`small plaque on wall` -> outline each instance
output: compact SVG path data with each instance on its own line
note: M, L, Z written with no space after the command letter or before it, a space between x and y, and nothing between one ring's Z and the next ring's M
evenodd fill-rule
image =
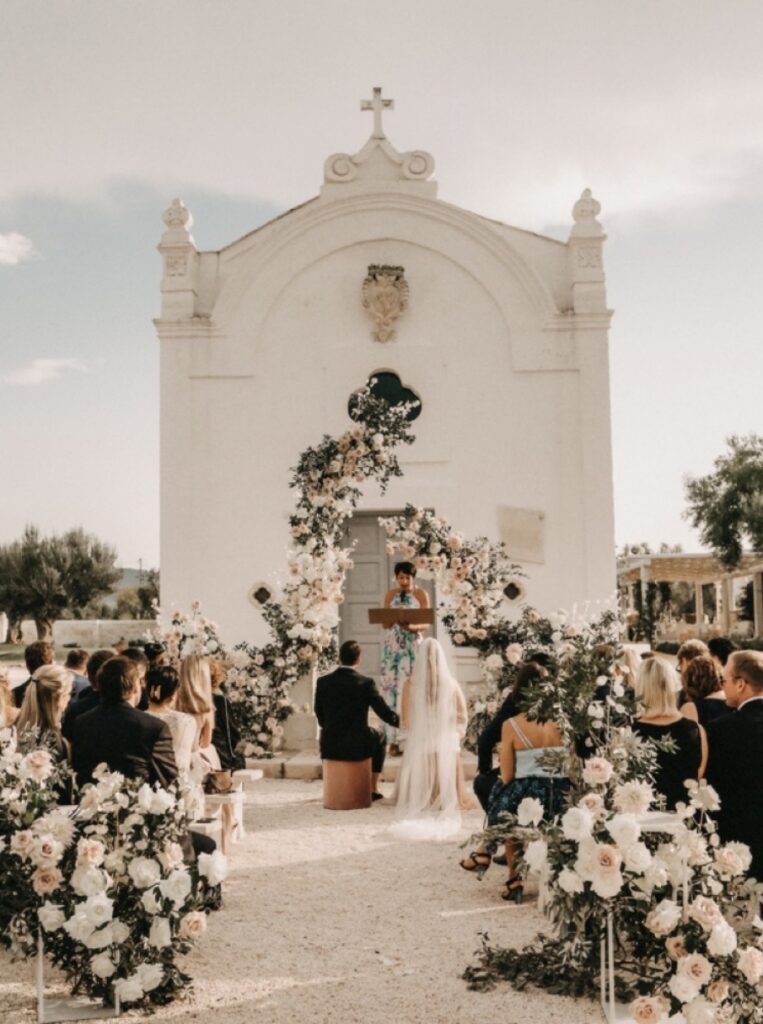
M545 514L541 511L537 510L498 506L499 531L501 539L505 544L510 557L521 563L529 562L539 564L545 563L545 546L544 539Z

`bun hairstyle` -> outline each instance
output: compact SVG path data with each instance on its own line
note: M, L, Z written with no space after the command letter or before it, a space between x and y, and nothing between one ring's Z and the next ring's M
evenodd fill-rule
M150 669L146 677L147 688L150 702L156 704L161 704L169 700L177 691L179 687L179 676L177 670L171 666L165 665Z

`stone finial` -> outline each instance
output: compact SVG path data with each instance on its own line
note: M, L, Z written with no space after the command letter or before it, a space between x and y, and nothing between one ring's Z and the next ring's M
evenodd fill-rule
M193 218L191 213L180 198L173 198L171 205L162 213L162 219L167 228L162 237L162 243L168 243L189 242L193 245L193 239L190 233L190 229L193 224Z
M595 237L603 234L603 228L597 218L601 210L601 203L593 197L591 189L585 188L580 197L575 203L572 210L572 215L575 222L571 232L571 236Z
M380 139L385 137L382 125L382 114L384 109L394 109L394 100L382 98L382 87L374 87L372 91L372 100L361 100L361 112L372 111L374 115L374 126L372 134L372 138Z

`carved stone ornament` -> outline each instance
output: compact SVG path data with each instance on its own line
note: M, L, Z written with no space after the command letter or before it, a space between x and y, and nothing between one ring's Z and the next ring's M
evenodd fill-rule
M409 287L404 278L404 268L399 266L377 265L370 265L362 287L362 304L376 325L373 336L376 341L384 343L393 340L395 336L394 324L405 311L408 305Z

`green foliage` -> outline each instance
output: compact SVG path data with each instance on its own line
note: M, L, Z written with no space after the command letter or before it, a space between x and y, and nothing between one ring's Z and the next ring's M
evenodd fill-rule
M142 606L136 587L124 587L117 593L117 614L119 619L137 619L141 618Z
M713 472L703 477L689 478L685 484L688 507L684 516L699 530L702 542L712 549L724 566L733 568L740 563L745 541L757 553L763 553L763 437L753 434L745 436L733 436L727 439L728 451L715 460Z
M0 548L0 606L8 609L9 619L20 619L27 616L36 620L39 639L50 639L53 621L66 615L79 616L89 603L108 592L119 577L119 571L115 568L116 550L80 528L69 530L65 534L42 537L35 526L26 526L21 540Z

